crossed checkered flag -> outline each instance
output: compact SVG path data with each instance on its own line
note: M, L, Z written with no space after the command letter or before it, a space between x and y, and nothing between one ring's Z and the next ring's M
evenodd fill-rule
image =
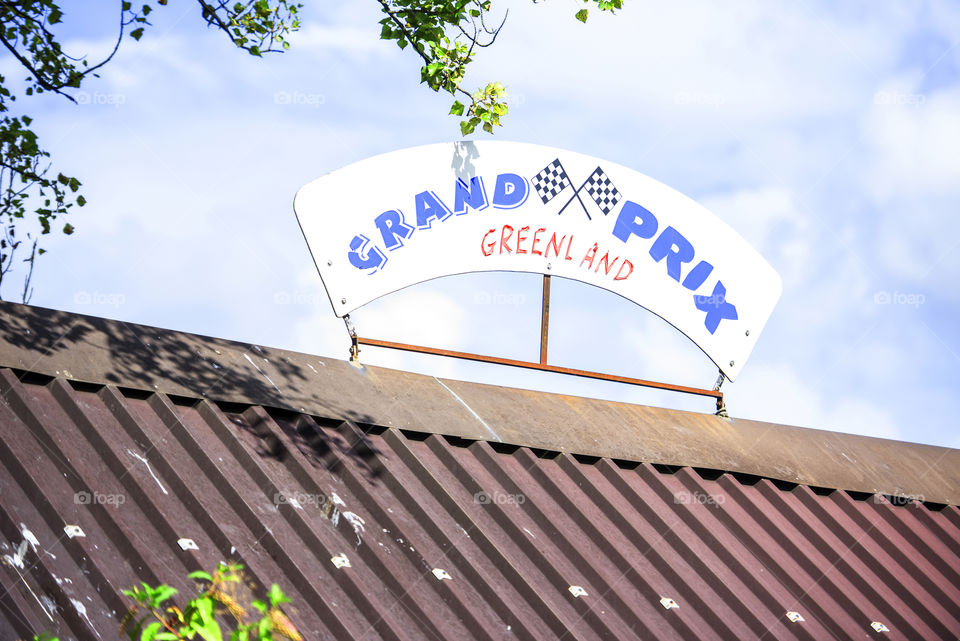
M533 184L537 192L544 204L546 204L562 191L568 187L573 186L559 159L555 159L546 167L533 178Z
M581 188L586 190L590 197L598 206L606 216L612 211L621 198L621 194L599 166L598 166L590 176Z

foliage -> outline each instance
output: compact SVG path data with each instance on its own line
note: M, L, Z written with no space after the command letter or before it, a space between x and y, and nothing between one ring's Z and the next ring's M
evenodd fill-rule
M479 127L491 134L508 111L506 90L496 81L470 92L461 85L478 49L493 45L508 16L506 10L498 24L489 22L493 0L378 0L382 13L380 38L395 42L402 50L409 46L422 58L421 81L437 92L443 91L456 97L449 112L461 118L460 130L466 137ZM29 301L34 260L46 251L37 243L72 207L86 204L77 178L52 170L49 153L40 147L29 116L8 113L16 97L4 77L0 76L0 223L0 298L4 278L12 269L18 248L30 251L21 261L30 265L22 291L23 302ZM65 52L55 32L65 17L61 0L0 0L0 43L28 72L21 92L26 96L51 92L77 103L77 92L86 78L93 76L115 56L125 35L140 41L156 7L167 6L167 0L152 0L138 6L127 0L118 1L117 32L111 51L96 63L84 56ZM289 49L288 35L300 28L299 12L303 4L290 0L197 0L204 23L226 35L235 46L255 56ZM583 4L609 13L622 8L622 0L581 0ZM36 217L40 233L17 235L16 230L29 215ZM588 19L589 8L581 8L574 16L583 23ZM61 227L64 234L72 234L73 224L67 223Z
M394 41L403 50L409 45L422 58L421 81L437 92L444 91L456 97L461 94L468 102L455 99L449 113L463 118L460 125L462 135L473 133L479 124L485 132L493 133L493 127L501 125L500 119L508 113L507 94L502 84L492 81L483 88L470 92L461 86L468 66L473 60L477 49L493 45L507 18L507 10L497 26L488 25L488 17L492 9L492 0L377 0L385 17L381 21L381 39ZM584 4L596 3L598 10L612 12L622 8L622 0L583 0ZM581 22L587 22L589 10L585 7L574 15Z
M81 184L77 178L52 170L49 153L41 148L30 117L9 114L12 104L17 98L4 77L0 76L0 251L0 299L4 279L15 266L17 251L26 249L28 253L21 261L29 265L21 293L22 302L28 302L32 291L30 286L35 259L45 252L37 237L49 234L60 217L66 215L74 205L82 207L86 201L79 191ZM164 6L168 0L160 0L137 7L125 0L118 3L118 29L112 48L99 62L90 62L85 55L76 56L65 51L55 31L65 15L59 0L0 0L0 45L28 71L21 93L26 96L53 92L75 103L83 81L96 73L115 56L125 35L140 41L155 5ZM282 0L251 0L233 3L198 0L203 18L208 24L225 32L234 44L253 55L286 49L289 45L285 36L299 27L297 12L301 5ZM36 219L39 234L16 233L27 217ZM61 227L63 234L73 234L74 228L70 222Z
M171 601L178 591L167 584L152 587L145 583L122 592L136 602L124 619L122 629L132 641L181 641L199 638L205 641L220 641L224 639L221 618L230 620L230 641L272 641L281 637L294 641L302 641L302 636L283 612L280 606L291 601L275 583L267 593L266 600L245 598L250 592L244 583L243 565L220 563L213 574L201 571L191 573L189 577L199 582L197 596L189 600L182 609ZM257 616L251 617L250 608L257 611Z

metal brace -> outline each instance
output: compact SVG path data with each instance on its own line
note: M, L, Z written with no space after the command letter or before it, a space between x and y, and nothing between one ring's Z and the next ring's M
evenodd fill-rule
M355 363L359 362L359 352L358 335L356 329L351 320L349 314L345 314L343 318L347 331L351 338L350 357L350 361Z
M712 390L719 391L723 383L726 379L724 374L721 370L718 377Z
M722 395L717 398L716 404L717 410L715 415L720 416L722 418L729 418L723 396ZM713 388L714 390L719 392L722 385L726 378L723 372L720 370L718 378Z
M722 418L730 418L723 398L722 396L718 397L716 402L717 410L715 414L716 415Z

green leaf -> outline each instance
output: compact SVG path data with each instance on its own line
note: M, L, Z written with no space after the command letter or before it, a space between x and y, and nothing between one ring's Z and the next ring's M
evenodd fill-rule
M87 202L83 195L79 195L76 200L77 204L81 207L83 207L86 203Z
M155 589L153 596L156 603L160 604L174 596L178 591L177 589L167 585L160 585ZM64 233L69 235L73 233L74 229L73 226L67 223L64 228Z
M274 583L271 587L268 595L272 606L277 606L284 603L288 603L292 600L284 594L279 585Z
M220 626L215 620L212 619L201 627L196 628L197 633L206 641L222 641L222 634Z
M211 582L213 582L213 577L208 573L204 571L196 571L188 574L188 578L196 580L201 580ZM78 197L78 203L80 198Z
M464 112L465 107L459 100L454 102L450 110L449 114L460 116L462 116Z
M130 36L134 38L135 40L139 41L143 34L144 28L142 27L138 27L140 28L135 29L130 32Z
M123 1L122 4L122 11L129 11L131 8L131 2L127 1Z
M476 125L474 122L465 120L460 122L461 133L465 136L470 134L474 132Z
M67 235L72 235L75 229L70 223L66 223L63 229L63 233ZM49 231L49 223L43 226ZM175 594L176 593L175 589L171 588ZM161 602L166 599L161 599L160 602Z
M213 600L210 598L205 598L201 599L194 600L197 610L197 612L201 620L204 624L208 624L212 620L213 614Z
M587 22L588 15L589 13L587 9L582 9L575 14L576 19L577 19L583 23Z
M158 621L151 623L144 628L141 633L140 641L155 641L156 638L159 631L162 626L161 622Z

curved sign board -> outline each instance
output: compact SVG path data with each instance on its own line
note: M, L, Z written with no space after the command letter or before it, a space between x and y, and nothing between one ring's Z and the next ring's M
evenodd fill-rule
M732 381L738 375L781 293L781 280L771 266L729 226L693 200L645 175L616 164L572 152L529 144L483 141L429 145L384 154L351 165L310 182L298 192L293 206L337 316L342 316L383 295L429 279L468 272L497 271L529 272L565 277L615 292L660 316L696 343Z

